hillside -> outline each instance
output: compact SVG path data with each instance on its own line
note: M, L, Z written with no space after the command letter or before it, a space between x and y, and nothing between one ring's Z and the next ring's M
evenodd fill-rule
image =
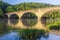
M42 3L37 3L33 2L27 3L22 3L14 5L12 5L8 3L1 1L0 2L0 16L4 14L4 13L17 11L23 10L21 11L28 10L37 8L50 7L55 6L53 5Z
M5 9L9 6L11 5L2 1L0 1L0 16L1 16L6 13L6 10Z
M31 3L22 3L10 6L9 5L6 9L7 12L19 11L22 10L22 11L27 10L39 8L50 7L54 6L53 5L41 3L29 2Z

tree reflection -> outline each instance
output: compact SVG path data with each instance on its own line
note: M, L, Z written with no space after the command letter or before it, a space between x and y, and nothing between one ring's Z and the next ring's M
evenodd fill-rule
M36 25L37 21L37 19L22 19L22 21L23 25L28 26L32 26Z
M2 36L4 34L8 33L10 30L10 28L6 25L7 24L2 21L0 21L0 36Z
M18 20L19 18L17 14L12 14L10 17L10 23L12 23L14 25L18 23Z
M20 21L13 19L15 20L10 20L10 23L14 25L18 23Z
M41 38L42 36L46 38L48 37L48 34L45 33L47 32L43 30L31 29L23 29L19 31L20 38L23 40L36 40Z

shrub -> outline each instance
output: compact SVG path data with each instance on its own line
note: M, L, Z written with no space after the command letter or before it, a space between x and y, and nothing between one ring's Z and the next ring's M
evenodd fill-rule
M60 30L60 26L57 25L53 25L48 28L51 30Z

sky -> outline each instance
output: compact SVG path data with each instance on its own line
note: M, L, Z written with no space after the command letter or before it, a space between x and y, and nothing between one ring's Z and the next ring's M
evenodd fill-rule
M2 0L9 3L13 5L16 4L27 2L35 2L44 3L56 5L60 5L60 0Z

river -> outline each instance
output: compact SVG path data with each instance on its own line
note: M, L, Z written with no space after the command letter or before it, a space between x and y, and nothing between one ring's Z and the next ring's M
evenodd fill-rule
M16 26L16 24L18 24L20 22L17 20L14 21L14 20L8 20L8 19L0 19L0 40L60 40L60 34L58 34L58 31L57 34L53 34L56 33L55 30L54 33L52 32L51 34L50 32L45 32L41 30L40 31L32 30L32 31L31 30L25 30L21 28L21 29L18 30L16 29L16 30L15 29L9 29L10 26L12 26L11 28L13 28L13 26ZM35 24L32 25L30 25L31 23L27 24L27 21L26 24L24 24L25 26L30 27L30 26L33 26L36 25L36 22L34 22ZM21 29L22 29L23 32L21 32ZM31 35L30 35L30 31L31 31ZM38 35L35 37L35 35ZM23 35L20 34L22 33ZM6 26L8 26L6 27ZM26 35L24 36L24 35ZM21 36L23 36L21 37ZM26 37L26 36L28 36ZM36 20L35 20L36 21ZM33 22L33 21L32 21ZM23 30L24 30L24 31ZM45 31L46 31L46 30ZM40 34L39 34L40 33ZM27 34L28 34L28 35ZM40 36L39 36L40 35ZM42 35L42 36L41 36ZM31 37L30 37L31 36Z

